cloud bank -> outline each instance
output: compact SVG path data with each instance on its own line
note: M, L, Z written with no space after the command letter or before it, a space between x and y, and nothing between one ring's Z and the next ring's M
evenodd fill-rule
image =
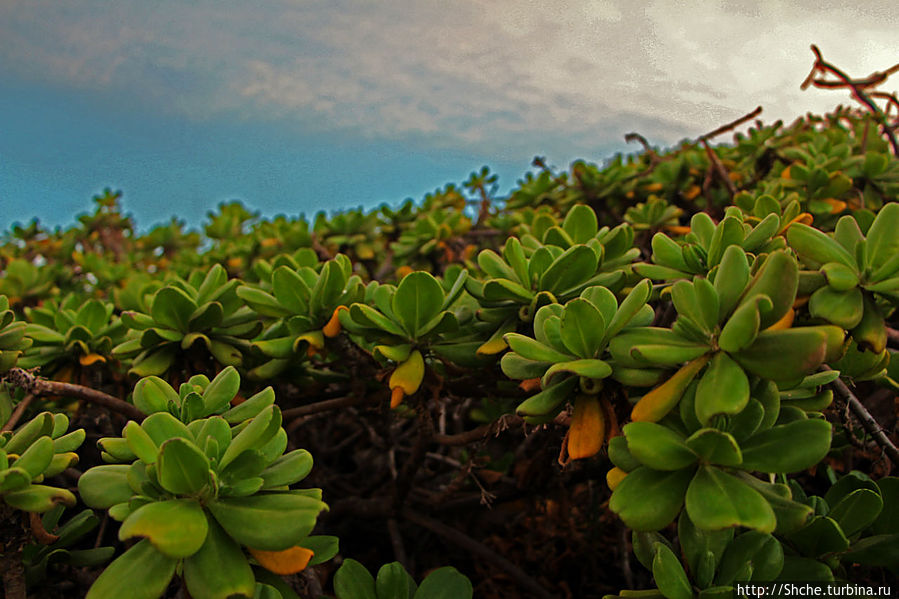
M264 122L351 139L380 140L502 158L529 152L598 156L621 144L623 134L636 129L662 145L698 135L762 105L764 120L791 119L807 111L823 111L848 100L845 93L798 89L813 62L809 44L818 43L827 58L859 77L899 61L895 32L899 23L893 2L865 2L853 7L837 2L687 2L668 0L642 2L586 0L558 3L500 0L365 2L274 0L259 4L234 1L194 1L0 0L0 63L15 75L81 89L197 121L224 118Z

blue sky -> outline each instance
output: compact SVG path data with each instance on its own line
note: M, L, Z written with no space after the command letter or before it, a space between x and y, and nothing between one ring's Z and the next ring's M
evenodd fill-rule
M636 130L660 146L698 135L762 105L764 120L791 119L809 110L822 111L847 100L845 93L798 89L813 60L808 44L817 43L828 60L859 76L893 65L899 58L899 20L892 1L869 1L856 6L829 1L647 2L582 0L560 3L513 0L396 1L370 2L276 0L255 3L212 0L0 0L0 229L35 216L48 225L69 224L106 185L124 191L124 205L143 229L176 215L197 226L219 202L238 198L265 215L393 204L463 179L484 164L500 175L501 190L509 190L538 154L562 169L577 157L599 162L627 148L622 136Z

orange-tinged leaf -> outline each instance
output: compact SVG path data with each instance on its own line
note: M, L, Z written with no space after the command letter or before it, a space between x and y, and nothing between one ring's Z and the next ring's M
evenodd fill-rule
M701 187L695 184L690 187L682 194L684 198L688 200L692 200L699 196L701 192Z
M691 232L691 227L683 225L671 225L663 227L665 230L674 234L681 235L685 235Z
M789 329L792 325L795 318L795 310L789 309L782 318L770 326L765 330L782 330Z
M662 183L658 182L647 184L644 189L649 192L657 192L663 190L664 187Z
M627 475L628 473L618 467L614 467L607 472L606 479L609 489L613 491Z
M787 223L783 226L781 228L778 234L785 234L792 224L799 223L811 226L810 225L813 223L813 216L809 213L803 212Z
M414 271L409 265L403 265L396 269L396 275L398 279L401 279L412 272Z
M631 421L656 422L665 416L669 411L675 407L686 389L698 373L711 358L711 354L706 354L695 359L682 366L671 378L642 397L634 407L631 414Z
M328 323L322 328L322 332L325 337L332 338L336 337L341 331L341 325L339 319L339 314L341 310L349 311L349 309L345 306L338 306L334 311Z
M106 363L106 358L98 354L94 353L90 353L90 354L79 356L79 363L83 366L89 366L97 362Z
M809 302L810 296L797 296L792 306L794 310L799 308L805 305Z
M299 546L296 546L280 551L268 551L248 548L251 555L266 569L275 574L282 575L288 575L297 573L305 569L314 554L311 550Z
M823 201L831 206L830 214L838 214L845 210L847 206L846 202L832 198L827 198L823 200Z
M786 179L787 179L791 178L790 173L790 171L791 165L788 165L781 173L781 178Z
M568 442L568 454L571 460L591 457L597 454L601 448L604 441L606 424L602 408L597 397L586 395L579 395L575 401L574 414L570 426Z
M392 410L397 407L401 404L405 394L402 387L397 386L392 389L391 394L390 406Z
M260 247L266 248L273 247L279 245L280 240L276 238L266 238L260 241Z
M541 377L537 377L535 378L527 379L520 381L519 388L526 392L534 391L541 388Z

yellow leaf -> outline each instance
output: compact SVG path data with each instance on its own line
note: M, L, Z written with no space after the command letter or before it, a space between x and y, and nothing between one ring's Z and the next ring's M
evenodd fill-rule
M314 554L311 550L299 546L295 546L285 550L277 551L267 551L250 548L248 548L251 554L259 563L263 567L273 573L280 575L288 575L297 573L305 569Z
M398 366L391 375L388 386L392 390L400 387L405 395L412 395L417 391L423 379L424 373L424 362L421 353L417 350L413 350L407 359Z
M631 414L631 421L656 422L665 416L678 402L689 384L710 359L712 354L706 354L695 359L681 367L671 378L642 397L634 407Z
M476 351L476 354L481 355L494 355L503 351L508 347L505 341L501 336L483 343Z
M774 330L785 330L791 327L795 317L795 310L791 309L786 312L786 313L782 318L773 324L765 330L771 331Z
M97 362L106 363L106 358L98 354L94 353L90 353L90 354L79 356L79 363L83 366L89 366Z
M628 473L617 467L614 467L607 472L606 479L609 489L613 491L627 475Z

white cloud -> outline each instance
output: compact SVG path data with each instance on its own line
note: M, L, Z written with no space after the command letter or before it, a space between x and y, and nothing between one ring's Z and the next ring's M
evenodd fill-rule
M645 2L586 0L566 4L509 0L438 2L270 2L263 4L228 2L122 2L31 0L27 2L0 2L0 56L7 68L108 93L125 93L198 119L235 114L247 119L273 119L305 128L494 154L516 151L598 154L635 128L662 144L701 134L762 104L767 120L790 119L808 110L823 111L846 98L838 92L798 90L813 61L808 45L817 42L827 57L857 76L888 67L899 59L895 37L897 17L889 2L869 2L848 8L837 2Z

